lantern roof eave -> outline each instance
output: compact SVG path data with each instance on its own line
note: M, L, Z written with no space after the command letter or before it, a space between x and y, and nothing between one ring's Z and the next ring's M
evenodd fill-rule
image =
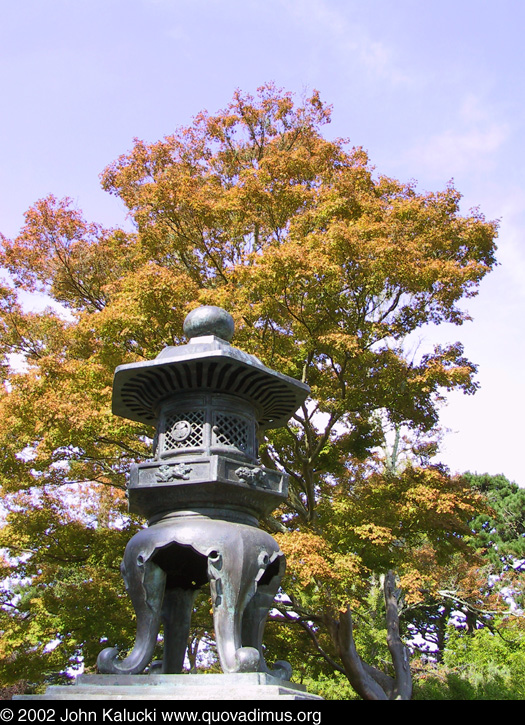
M165 347L154 360L121 365L115 369L113 388L113 413L125 418L150 425L156 421L158 403L175 393L204 391L231 394L252 402L259 413L259 425L263 428L278 427L286 424L290 417L305 400L311 390L305 383L266 367L258 358L234 347L227 341L214 335L191 338L186 345Z

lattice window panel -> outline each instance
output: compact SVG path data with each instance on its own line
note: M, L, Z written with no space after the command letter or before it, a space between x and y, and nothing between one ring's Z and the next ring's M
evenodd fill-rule
M169 416L166 421L164 440L164 450L178 450L203 446L203 440L205 417L204 411L187 411L189 412L176 414Z
M241 418L232 415L218 414L217 413L213 430L214 438L214 442L219 445L234 447L247 452L249 445L249 431L247 423Z

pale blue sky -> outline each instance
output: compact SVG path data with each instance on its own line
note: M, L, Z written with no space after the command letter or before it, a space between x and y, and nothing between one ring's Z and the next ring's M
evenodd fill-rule
M464 341L467 356L479 364L480 391L473 397L453 396L443 413L442 422L456 432L447 435L441 459L455 470L501 473L525 486L521 408L525 404L523 320L525 309L525 245L522 231L525 227L525 54L523 48L525 3L519 0L229 0L0 0L0 231L9 237L17 234L28 206L47 194L72 197L88 218L111 226L125 223L122 205L100 189L99 175L106 165L131 148L134 136L153 142L191 120L203 107L214 113L228 103L236 87L252 92L267 80L296 93L317 88L334 110L327 136L343 136L366 149L378 171L404 180L417 179L420 190L439 190L452 178L464 197L464 211L478 205L488 218L501 218L499 268L482 284L480 296L467 304L476 321L459 329L446 329L427 340Z

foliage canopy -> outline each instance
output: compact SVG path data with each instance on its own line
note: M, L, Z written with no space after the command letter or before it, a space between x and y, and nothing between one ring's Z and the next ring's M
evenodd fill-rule
M309 623L318 623L305 636L330 640L334 662L339 655L333 635L340 614L349 604L356 612L370 594L369 583L396 568L408 601L419 601L435 588L455 557L469 557L466 522L480 510L482 497L438 467L419 466L429 452L417 437L434 432L443 395L450 390L476 391L475 365L466 359L458 341L417 355L411 351L410 336L427 326L448 322L458 326L470 318L461 303L478 292L479 283L495 264L496 223L487 221L479 211L460 213L460 193L451 185L439 192L419 193L413 185L375 174L363 149L322 136L331 112L316 92L298 104L291 95L266 84L254 97L238 91L223 112L198 114L191 125L152 145L139 140L101 174L103 187L124 202L134 227L132 233L88 223L70 201L50 196L33 204L16 239L2 239L1 262L13 280L0 288L2 374L0 440L4 453L0 476L6 519L0 534L6 581L0 627L6 632L3 677L35 680L43 657L49 670L62 669L84 657L89 668L102 636L121 646L130 644L129 614L118 578L118 559L126 541L140 523L127 517L123 492L129 463L147 457L152 429L110 415L111 378L116 365L153 358L165 345L180 344L183 318L198 304L217 304L229 310L236 320L235 344L277 369L309 383L313 396L285 428L260 441L263 462L284 468L291 476L290 505L266 523L278 533L289 560L288 592ZM392 459L388 467L377 453L388 429L408 431L413 461L401 470ZM27 312L17 298L20 291L43 291L64 309ZM101 618L95 601L107 603L107 613ZM11 648L26 641L15 657Z

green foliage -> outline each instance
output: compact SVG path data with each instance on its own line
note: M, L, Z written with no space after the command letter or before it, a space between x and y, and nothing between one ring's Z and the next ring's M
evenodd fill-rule
M518 628L513 626L510 631L505 626L500 633L493 633L487 628L480 629L472 635L466 636L455 628L450 630L443 666L427 665L416 679L414 691L414 699L488 700L525 700L525 632L522 625Z
M507 568L517 561L525 559L525 489L520 488L502 475L492 476L485 474L481 475L467 473L464 477L472 487L486 496L491 510L473 519L472 527L476 535L476 546L482 549L495 567Z
M130 625L133 619L119 569L121 554L127 541L136 529L136 525L114 526L89 525L89 517L94 515L93 506L97 507L99 520L105 495L86 497L87 490L70 491L72 505L83 494L85 507L81 514L53 496L20 495L8 502L11 508L0 531L0 546L16 558L3 558L2 573L8 586L1 592L0 625L3 635L0 646L0 676L3 683L14 683L21 679L34 683L68 667L74 669L84 662L94 662L99 651L101 636L125 649L132 644Z
M480 629L472 636L464 637L456 630L452 631L448 642L444 660L446 665L461 668L475 685L499 677L508 684L513 683L514 691L520 695L520 699L525 698L525 629L520 621L511 622L504 620L496 631L492 632L487 628Z
M306 687L308 692L322 697L326 700L356 700L360 699L350 685L347 679L343 674L335 672L331 676L321 675L314 678L305 678L300 682Z

